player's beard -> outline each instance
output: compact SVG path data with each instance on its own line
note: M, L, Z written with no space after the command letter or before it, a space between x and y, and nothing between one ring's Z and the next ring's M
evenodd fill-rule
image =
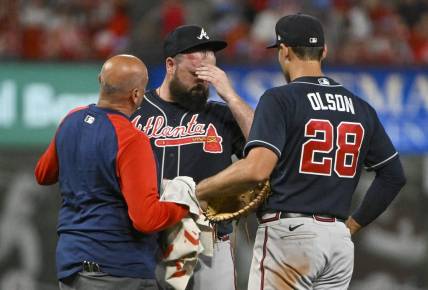
M207 88L202 84L197 84L189 88L184 85L178 77L177 75L174 75L169 85L169 89L172 97L173 97L175 102L180 106L192 112L200 112L204 110L206 106L209 94L208 86Z
M204 110L207 104L209 92L208 87L206 87L202 84L197 84L189 88L185 86L175 73L169 84L169 90L175 102L180 106L187 110L194 112L200 112Z

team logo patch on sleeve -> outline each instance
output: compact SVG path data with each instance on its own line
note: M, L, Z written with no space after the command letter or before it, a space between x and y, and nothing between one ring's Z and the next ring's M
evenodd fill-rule
M84 123L85 122L89 124L93 124L95 120L95 119L94 117L90 115L86 115L84 119Z
M324 85L330 85L330 81L326 78L319 78L318 80L319 84Z

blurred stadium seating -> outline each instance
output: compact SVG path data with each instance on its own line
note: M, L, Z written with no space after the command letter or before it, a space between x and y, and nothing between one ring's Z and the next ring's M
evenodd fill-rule
M390 1L370 0L293 0L289 1L273 0L168 0L164 1L88 0L2 0L0 5L0 58L22 60L101 60L109 55L124 52L131 52L151 60L158 56L159 50L150 49L160 45L164 35L180 24L197 23L206 25L211 33L228 40L229 46L222 56L230 62L261 63L274 62L272 55L263 49L273 38L272 27L278 18L283 15L302 11L318 16L326 27L330 51L329 64L384 64L393 65L414 64L419 65L428 63L428 2L419 0Z
M0 0L0 290L56 290L55 269L56 218L60 200L57 187L43 188L35 184L31 174L36 161L54 133L55 128L62 116L73 107L97 101L97 76L101 62L111 55L121 53L131 53L140 57L149 65L151 89L160 83L163 71L162 38L177 25L195 23L205 26L210 34L229 41L228 49L218 54L218 64L227 71L240 95L254 107L265 89L285 83L277 65L275 50L265 50L265 46L274 39L273 27L278 18L286 14L302 12L320 17L325 27L329 52L324 72L340 81L375 107L383 123L403 157L408 183L387 212L355 238L356 260L351 290L415 290L428 289L428 213L428 58L428 0L423 0L183 0ZM240 289L245 289L251 255L252 242L247 239L241 222L237 232L237 264ZM355 204L360 200L372 177L370 173L364 173L355 197ZM247 220L251 236L255 233L256 223L253 216Z

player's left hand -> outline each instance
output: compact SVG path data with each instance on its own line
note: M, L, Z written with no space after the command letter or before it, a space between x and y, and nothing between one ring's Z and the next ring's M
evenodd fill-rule
M359 230L363 227L359 224L350 216L347 220L345 224L349 228L351 235L353 235L359 231Z
M211 84L215 89L220 97L227 103L238 97L239 98L232 86L230 81L228 77L224 71L218 67L214 65L208 64L203 64L197 68L195 73L199 79L204 80Z

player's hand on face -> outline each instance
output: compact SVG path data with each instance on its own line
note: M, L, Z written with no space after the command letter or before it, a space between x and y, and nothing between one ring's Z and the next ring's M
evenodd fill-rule
M199 79L206 81L212 85L213 85L219 96L226 102L230 101L237 96L234 90L228 77L224 71L215 65L203 63L201 66L196 69L196 74Z

